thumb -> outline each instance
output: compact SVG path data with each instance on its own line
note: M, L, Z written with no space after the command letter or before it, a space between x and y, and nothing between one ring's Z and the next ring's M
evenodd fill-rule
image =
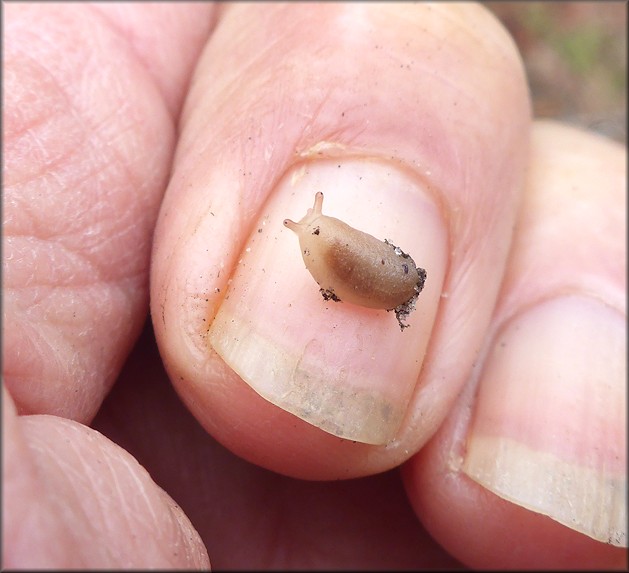
M151 303L155 332L166 367L180 395L208 431L241 456L277 471L308 478L334 478L369 474L395 467L419 449L441 423L466 378L489 320L502 275L522 180L530 117L523 71L512 41L482 7L471 5L346 4L279 4L272 10L235 4L225 11L199 64L185 111L176 164L154 237ZM389 238L429 274L404 332L385 303L380 308L322 299L316 283L305 268L296 236L282 224L286 218L300 220L320 190L326 194L323 212L381 240ZM382 263L368 248L357 255ZM353 286L368 282L360 275Z

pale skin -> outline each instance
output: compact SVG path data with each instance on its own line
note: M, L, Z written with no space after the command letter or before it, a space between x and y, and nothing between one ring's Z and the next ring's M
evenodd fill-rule
M444 4L428 17L423 6L284 5L83 5L7 4L5 8L5 122L3 402L3 568L51 567L266 568L428 568L464 565L483 567L623 567L627 550L605 544L495 496L449 466L449 455L465 438L475 394L470 371L476 349L512 308L526 307L550 287L603 284L611 299L625 300L624 217L611 217L595 227L574 210L573 176L591 193L590 209L625 213L625 148L561 126L537 123L529 117L524 80L511 39L480 7ZM264 400L198 342L212 317L203 299L221 287L229 270L210 284L202 265L245 241L278 176L290 166L297 148L332 140L403 160L421 154L432 167L443 204L458 206L450 244L485 254L470 272L458 250L446 264L449 295L436 318L420 382L425 391L413 395L395 447L356 445L315 428ZM480 61L489 43L501 64L471 71L470 83L460 102L487 100L490 117L452 123L439 102L448 101L450 66ZM421 62L415 74L368 78L369 67L384 44L392 67ZM352 73L373 81L367 106L362 89L340 91ZM286 53L306 54L296 68L278 65ZM349 44L356 61L328 57ZM480 189L472 201L459 184L464 170L468 189ZM150 305L154 324L139 337ZM410 109L390 105L402 93ZM507 140L512 153L501 157L499 143ZM493 163L481 172L473 168L489 156ZM454 157L447 142L464 141ZM443 78L426 91L423 80ZM572 362L567 356L564 374L570 378ZM568 176L554 178L560 165ZM486 235L486 221L498 221Z

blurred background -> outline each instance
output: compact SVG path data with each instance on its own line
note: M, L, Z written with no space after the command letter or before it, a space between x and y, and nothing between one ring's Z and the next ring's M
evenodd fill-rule
M522 55L529 79L535 117L554 118L593 130L623 143L627 143L627 2L483 2L501 21L514 38Z

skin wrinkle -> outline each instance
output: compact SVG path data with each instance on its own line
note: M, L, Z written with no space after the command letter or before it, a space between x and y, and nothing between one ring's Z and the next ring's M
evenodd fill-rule
M328 106L334 109L335 105L329 106L329 102L333 101L332 96L340 91L339 86L333 85L329 85L321 97L319 97L315 107L309 115L302 114L302 117L307 117L308 121L304 123L302 134L297 138L296 153L299 156L312 147L314 140L319 140L334 141L339 135L345 131L342 126L338 126L334 132L319 135L320 129L318 129L319 119L323 112ZM357 138L359 134L355 133L352 137ZM351 142L347 142L344 144L351 144Z
M88 140L93 149L102 155L103 150L109 150L113 157L113 161L109 157L102 162L108 166L112 165L121 168L122 173L116 172L119 177L124 176L119 186L136 190L135 193L128 194L127 198L135 200L131 204L129 211L140 205L142 199L146 194L147 187L155 182L143 178L144 172L135 174L121 154L120 147L114 144L118 138L125 134L127 129L132 134L139 124L134 122L126 127L115 121L120 115L120 111L113 114L111 123L116 125L116 132L113 138L103 136L103 129L99 129L95 122L89 122L88 127L92 137ZM174 127L171 122L168 127L171 137L160 139L160 142L171 139L174 132ZM162 157L161 149L157 149L149 157ZM103 118L103 126L107 125L109 118ZM162 178L165 184L166 173ZM92 138L96 139L95 144Z
M34 224L37 213L42 210L42 206L47 207L54 202L59 203L57 197L69 186L64 177L70 158L66 157L55 158L54 165L44 167L44 171L40 173L29 173L19 184L11 185L6 188L10 192L9 196L13 204L19 211L6 214L5 225L13 225L18 226L23 225L27 222L21 220L21 215L26 214L30 217L30 221ZM67 134L66 125L57 125L56 129L62 130ZM65 220L65 229L73 222L73 220ZM54 224L61 225L57 221L47 221L50 227ZM80 182L85 180L74 175L73 180ZM82 141L78 141L76 147L82 146ZM70 207L66 203L63 208ZM61 164L58 169L57 163ZM9 218L12 214L14 219ZM10 165L7 170L11 170ZM24 156L29 154L20 154Z
M87 232L83 229L72 234L53 238L52 240L47 237L38 237L39 233L34 232L21 236L44 241L48 240L53 245L59 245L61 249L60 255L66 259L70 259L68 269L60 274L52 277L48 273L46 277L58 286L64 286L57 283L62 276L68 283L76 276L77 270L71 267L76 265L79 261L83 263L80 274L91 278L84 284L109 283L116 280L143 276L146 270L147 262L132 258L131 263L142 264L142 268L134 271L130 276L128 264L122 264L120 259L112 260L99 257L98 250L107 249L109 244L120 240L125 235L136 231L130 220L127 225L127 218L131 219L132 215L130 211L126 211L126 215L116 220L115 230L111 233L105 234L99 230ZM86 249L84 239L86 235L96 237L96 248ZM107 209L103 201L93 209L103 212ZM103 224L102 217L95 217L96 225ZM21 235L14 233L9 237L5 237L6 241ZM115 277L105 278L113 271L117 273ZM72 248L72 243L77 243L78 249ZM93 251L97 251L95 255L90 256ZM32 282L28 281L26 285L30 286ZM60 267L56 267L57 272ZM103 264L99 264L102 260Z
M237 99L242 87L242 76L256 78L258 84L250 86L251 90L262 89L266 90L268 86L272 86L273 91L278 86L276 77L280 77L284 73L293 73L290 69L285 72L281 66L295 67L293 60L288 61L284 58L273 58L273 51L278 46L282 46L286 37L292 35L297 27L295 22L291 20L291 25L275 29L275 34L265 43L264 48L253 55L249 53L247 61L237 61L233 69L237 69L239 73L224 74L213 79L212 89L221 93L221 107L217 109L207 109L207 117L223 113L221 108L229 108L232 100ZM204 138L208 128L197 119L198 127L194 136L190 137L191 132L190 127L186 127L186 147L194 147L197 154L204 155L207 149L215 143L209 140L202 146L194 144L196 139ZM182 124L187 125L189 112L200 104L195 98L188 96L182 116ZM255 107L256 101L247 109L230 109L231 113L237 112L245 116L255 117L260 115ZM230 133L225 134L224 140L228 141L232 139L238 143L242 141L240 134ZM268 61L274 62L274 68L264 75L260 74L260 70L265 70L266 66L259 65ZM227 18L232 17L241 8L233 5L227 13ZM218 35L226 25L233 34L234 27L229 23L224 24L216 29ZM241 37L246 39L251 30L240 26ZM229 44L238 46L238 36L234 36L229 39ZM287 100L292 101L296 94L287 94ZM266 115L274 113L276 109L270 109ZM297 11L292 14L293 18L302 12ZM196 95L201 90L193 90L191 94ZM268 18L272 17L273 13L267 13ZM275 11L283 11L278 6ZM307 20L308 16L304 15L303 21ZM277 122L270 122L275 127ZM202 54L201 59L207 58ZM260 121L259 126L265 123Z
M115 520L107 519L107 507L112 505L112 492L104 488L97 491L98 506L103 516L102 523L114 538L122 530L132 532L137 530L138 523L144 526L149 530L153 530L158 522L153 508L146 495L145 489L133 470L133 466L140 467L130 459L114 457L105 453L101 458L106 461L106 467L109 471L108 480L103 480L105 484L113 485L114 497L118 503ZM122 479L126 477L120 470L126 470L125 474L132 478L133 482L140 486L134 493L139 493L145 507L134 508L127 501L131 499L137 501L137 495L130 496L121 483ZM86 475L95 473L90 466L86 465ZM147 520L144 509L148 509L153 523ZM134 546L138 547L137 538L134 534L130 536L134 541ZM117 557L115 561L121 561L121 557ZM102 446L99 446L100 451L104 453ZM134 521L129 518L133 515Z
M174 35L155 37L151 31L147 34L147 30L139 31L135 26L137 20L140 15L133 8L108 5L105 10L99 3L92 3L90 8L97 18L101 19L107 28L114 33L128 46L128 50L152 78L158 87L165 107L174 119L180 114L185 94L185 89L190 80L194 67L205 41L210 35L217 21L218 5L209 6L203 14L195 13L195 20L202 17L207 17L207 28L202 30L200 36L191 38L198 46L193 56L182 65L180 60L181 73L176 76L174 81L167 82L163 72L166 66L172 74L177 72L167 59L171 56L174 39ZM159 22L165 19L173 22L175 30L188 24L190 20L183 11L175 11L168 5L160 5L151 5L152 13L148 13L152 23ZM160 50L157 42L163 40L164 50ZM183 19L177 18L184 13ZM173 89L178 84L180 89ZM177 5L176 10L182 7Z
M65 155L61 153L52 159L41 161L31 161L31 165L37 164L38 170L24 175L23 178L12 179L7 185L5 189L19 188L32 183L47 176L54 177L59 188L63 188L62 181L58 179L56 168L63 165L68 161ZM28 155L33 159L33 146L37 148L44 156L46 153L46 147L36 135L33 128L24 128L24 133L16 138L11 135L9 145L10 149L5 151L7 155L18 155L21 159ZM42 129L51 123L49 118L48 120L37 122L35 126ZM10 166L3 171L7 174L12 174L16 172ZM28 137L33 145L22 145ZM19 145L24 147L25 151L15 149Z
M275 61L270 55L278 46L283 49L287 38L294 34L301 26L301 21L296 19L300 12L296 11L292 14L291 26L275 27L273 36L269 37L263 48L254 54L248 53L249 59L245 62L244 67L238 66L238 74L232 74L230 83L220 85L221 92L226 92L230 95L225 100L230 101L232 95L238 93L241 89L241 77L255 77L264 66L259 65L269 61ZM242 26L237 28L242 41L246 41L251 30ZM277 84L276 78L283 76L276 68L268 79L270 83ZM236 18L237 11L243 8L233 6L225 19ZM236 34L230 41L235 45L240 45ZM269 19L273 19L275 12L270 10L266 15ZM228 23L224 24L233 32L235 28ZM282 12L284 8L276 7L275 11ZM308 16L304 14L302 21L308 21Z
M139 189L139 193L129 194L129 198L135 200L135 204L127 212L134 210L136 206L140 207L140 200L145 194L141 192L147 185L146 180L138 181L127 163L120 154L118 147L112 144L124 134L120 131L132 130L136 125L130 125L125 129L121 129L119 123L114 120L118 117L124 117L123 112L125 106L123 96L119 98L124 104L112 110L112 114L104 118L99 118L98 122L90 120L89 114L82 113L72 104L72 99L63 87L52 74L47 73L57 86L56 93L63 96L66 103L66 109L76 121L75 125L81 128L81 132L85 135L84 141L90 148L92 158L101 158L103 149L109 149L111 156L107 159L98 161L94 163L108 166L115 165L119 170L118 177L121 171L124 179L119 186ZM116 124L116 132L113 138L104 136L102 132L109 123ZM100 170L95 172L91 171L84 179L88 181L98 174ZM73 164L72 155L60 158L69 164ZM97 201L97 205L104 205L104 201ZM74 152L79 153L78 149L74 147ZM73 184L81 183L80 179ZM83 147L81 153L86 152ZM45 164L44 168L51 167Z
M141 284L147 281L143 270L131 275L127 275L121 279L115 278L105 280L81 282L73 279L73 276L68 279L68 284L52 284L58 279L58 275L49 278L52 283L29 281L29 284L17 287L5 287L5 294L12 302L14 308L18 308L31 314L39 311L46 302L56 296L61 292L67 293L66 297L70 302L78 295L86 295L86 303L95 296L102 296L102 287L107 287L107 299L111 301L117 299L117 294L122 294L125 301L129 299L130 294L141 289ZM73 319L83 314L77 309L73 314ZM19 291L20 296L14 298L10 296L15 291ZM24 295L31 291L31 296L24 301ZM87 316L85 320L91 320L91 316Z
M74 387L74 400L78 408L90 403L89 396L85 391L92 387L100 388L115 376L120 360L107 361L103 356L103 346L90 349L91 342L97 334L86 319L75 319L73 293L66 290L62 295L66 299L70 297L69 302L63 306L62 312L50 312L44 307L45 316L47 323L47 331L52 331L50 336L42 335L41 330L33 332L29 339L37 345L32 351L45 358L47 369L53 372L52 380L75 380L74 384L65 388L70 393ZM38 380L41 375L33 372L27 376L16 377L25 388L25 381ZM112 330L127 330L128 326L123 315L117 322L120 326L113 325ZM56 323L71 328L66 332L61 329L53 330ZM91 360L95 360L102 365L99 369L90 368ZM32 320L27 318L25 327L32 330ZM50 413L60 413L59 406L51 408ZM59 392L59 383L50 388L54 392ZM123 293L123 299L127 300L129 296ZM51 298L57 291L50 291ZM5 369L5 375L11 371Z
M92 236L98 238L97 244L99 248L106 248L107 244L120 238L126 233L136 231L131 220L136 208L132 207L126 211L124 216L115 220L115 228L113 233L105 234L99 230L86 232L85 226L71 234L67 234L67 226L65 230L66 235L55 236L53 230L49 236L46 232L42 237L36 230L42 230L46 228L45 222L46 218L42 214L41 221L35 221L37 214L27 209L32 220L30 227L36 227L31 234L34 238L51 239L67 250L72 248L67 244L75 243L86 252L75 251L74 254L81 257L87 264L91 276L95 276L97 281L104 281L104 275L115 269L120 269L127 276L126 265L120 265L120 260L116 260L114 265L110 259L101 259L104 264L109 264L112 268L105 270L98 262L98 256L90 258L85 247L85 236ZM101 199L86 206L88 211L94 211L95 215L88 218L92 221L85 221L85 214L75 219L90 227L90 222L98 226L107 222L108 215L102 216L110 210L108 202ZM106 242L100 239L105 236ZM18 209L21 202L18 200ZM85 181L89 180L87 175ZM16 232L11 235L16 236Z
M24 279L22 274L15 267L17 261L13 263L11 271L20 273L20 277L15 281L20 284L14 285L12 280L7 281L4 288L15 289L20 291L33 288L48 287L55 289L60 288L90 286L108 282L102 279L91 261L80 252L75 252L56 242L31 236L26 235L6 237L7 242L13 244L16 238L22 239L23 247L19 250L21 254L26 250L28 254L37 253L34 257L22 256L21 266L26 267L42 259L51 264L45 274L32 272L29 278ZM8 278L12 279L12 275L7 272Z
M183 548L186 563L195 564L201 563L203 559L202 554L197 544L192 543L192 535L190 535L190 523L185 519L185 515L180 506L171 500L167 500L169 512L172 517L172 529L176 535L172 557L176 558L179 557L179 551Z
M8 139L13 147L16 141L20 141L26 136L37 129L46 125L50 120L50 116L44 116L42 113L41 116L28 122L20 121L23 127L14 130L10 130L12 118L5 118L5 146ZM39 140L33 139L43 156L51 150L39 144ZM7 80L5 75L5 88L8 86L12 87L18 82ZM43 172L49 164L42 164L42 162L32 162L38 166L41 166ZM16 180L10 180L10 185L19 185L22 181L18 179ZM12 174L9 170L5 170L5 182L8 175ZM57 110L49 110L50 115ZM5 147L5 159L8 152ZM31 179L27 176L26 181ZM11 108L11 112L16 113Z
M207 356L207 343L198 341L198 329L197 316L195 313L192 320L182 320L179 326L188 332L187 339L194 344L194 349L198 351L200 358ZM185 225L191 229L189 235L185 237L183 236L178 237L177 241L185 245L193 240L197 228L202 225L204 221L212 210L211 205L207 210L201 213L197 210L192 210L188 211L189 216L188 220L194 223ZM199 299L199 303L204 302L207 295L202 292L200 294L196 288L190 288L190 284L194 284L193 280L184 274L184 283L179 287L191 297ZM162 300L166 300L171 287L172 281L178 281L180 276L175 272L168 272L163 286L164 292L164 296ZM169 255L169 264L178 265L177 261L171 262L174 254L180 247L172 251L173 255ZM182 312L194 312L193 308L186 306L181 309ZM225 257L231 256L231 252L237 252L234 250L229 253L225 253ZM162 311L162 322L165 323L165 318ZM162 309L166 305L162 302ZM237 205L242 205L240 200Z
M171 287L177 289L179 285L173 285L173 283L179 281L179 274L171 269L178 266L178 261L175 257L175 253L184 245L193 240L197 228L212 210L211 204L202 214L198 214L198 210L187 210L187 216L188 222L185 226L191 230L187 235L179 235L176 239L176 246L166 259L167 263L164 263L169 270L165 273L165 278L162 288L164 294L160 304L161 311L160 314L162 323L166 325L165 310L165 303L171 291ZM199 357L204 356L207 352L206 343L200 343L197 336L197 328L194 320L182 320L180 324L182 328L188 332L186 340L192 341L194 345L194 349L198 351ZM200 297L205 300L206 295L197 292L196 289L190 289L189 285L191 281L187 275L184 275L184 284L180 287L187 293L194 297ZM161 214L162 219L167 218L169 213L162 209ZM184 307L181 312L187 312L190 307ZM196 214L194 224L190 223ZM162 358L165 362L168 358L164 356Z
M126 499L130 496L125 496L124 490L121 486L117 471L114 471L114 460L109 459L110 471L110 482L113 486L115 498L118 499L121 506L118 515L122 517L122 524L118 522L114 523L116 529L124 528L128 531L134 531L134 527L130 521L129 516L135 513ZM135 516L142 523L146 523L146 518L142 511L138 511ZM107 496L111 497L111 492L102 492L107 494ZM133 538L135 543L136 540L135 535ZM125 469L129 469L128 464Z
M140 515L144 516L142 521L147 526L147 530L152 530L158 528L161 523L156 513L143 482L139 478L137 474L132 469L130 460L119 460L124 466L127 471L128 475L136 485L138 490L141 495L141 499L144 503L147 512L142 511L143 508L139 508L136 512L136 516ZM144 518L145 513L151 519Z
M71 488L62 488L63 498L58 497L59 489L45 486L56 507L64 517L62 521L69 526L77 521L91 524L91 529L102 536L103 532L115 537L120 530L137 531L139 525L142 533L158 529L165 534L163 520L158 520L151 498L138 472L148 477L146 471L141 468L134 459L126 456L115 457L103 447L99 436L93 435L88 428L61 421L62 426L53 426L52 431L56 433L67 446L67 456L52 456L47 441L54 437L48 432L43 440L34 432L34 439L30 445L32 451L36 453L35 462L39 462L39 456L56 464L56 475L64 476L63 482ZM113 554L105 547L101 546L101 550L106 550L109 561L120 562L120 555ZM84 491L89 491L93 502L88 505L81 502ZM118 506L113 520L107 518L112 501ZM139 494L130 497L127 492L130 484L136 484L134 491ZM138 547L143 537L132 535L133 545ZM172 526L176 523L171 509L167 525ZM67 497L70 491L76 502L67 504ZM98 467L81 461L98 460ZM84 530L79 533L79 543L86 534ZM38 417L53 420L51 416ZM90 457L84 457L89 449ZM34 419L26 423L36 423ZM72 507L72 511L67 511L67 507Z
M69 99L67 109L71 111L77 110L70 95L70 89L76 85L74 80L75 76L74 70L79 67L83 70L83 77L101 78L104 70L93 57L94 53L102 53L107 46L108 38L104 38L103 31L99 26L93 26L89 33L89 45L91 49L83 52L79 55L73 51L69 51L65 59L55 59L55 74L51 76L57 85L59 93L63 94ZM19 34L22 40L22 45L27 46L32 52L32 46L37 46L37 56L58 52L60 36L55 29L54 33L48 28L40 27L39 32L35 37L28 40L30 30L29 26L22 25L17 33L13 32L14 36ZM56 13L59 25L66 24L69 28L76 29L75 22L75 16L68 17L69 13L64 11L60 11ZM71 78L68 84L61 83L61 79ZM90 74L89 64L92 62L94 74ZM115 80L112 85L107 87L112 90L116 85ZM82 35L79 40L87 39L87 35ZM41 61L49 61L46 57L42 57ZM115 74L107 77L115 79ZM120 92L121 100L125 94ZM84 111L89 111L89 105ZM21 24L24 19L19 19ZM79 113L79 117L84 115Z
M21 414L32 414L41 411L40 405L43 399L47 406L46 410L53 415L65 416L64 406L53 402L53 392L58 394L62 392L70 393L73 389L74 410L83 409L93 410L91 403L91 397L84 387L94 382L98 377L98 373L90 374L85 374L84 361L79 357L74 346L61 344L55 345L54 341L50 346L51 351L41 358L42 362L46 361L46 366L41 370L52 371L57 375L45 395L39 396L33 407L33 399L29 400L27 405L21 407ZM37 390L38 378L32 375L21 377L30 383L32 393ZM70 385L63 384L60 380L78 371L77 379ZM45 339L43 343L49 343Z
M5 77L5 88L7 84L12 88L9 93L16 94L16 100L28 99L28 108L17 106L10 107L11 114L8 119L13 119L15 112L20 113L20 119L24 119L21 112L26 109L32 114L34 108L37 112L38 122L34 125L28 122L22 121L21 124L28 124L25 128L14 131L5 132L5 136L16 138L22 135L27 131L38 125L46 122L52 114L51 112L63 112L72 111L73 107L56 76L52 74L49 68L44 66L28 51L21 49L22 44L11 43L5 51L5 62L13 63L17 62L20 66L7 66L7 70ZM41 83L49 84L55 88L53 93L64 97L63 103L57 103L57 98L51 102L49 98L44 99L38 96ZM31 97L25 98L23 76L14 72L14 67L29 70L31 79L35 77L37 85L29 84L30 90L25 93ZM12 128L14 122L8 121L8 127ZM51 110L50 103L58 104Z
M39 482L46 492L46 498L51 501L56 514L65 526L68 533L74 534L75 531L71 524L81 520L82 516L82 522L92 524L94 520L92 515L86 514L86 507L78 501L79 497L76 487L64 488L60 492L56 485L44 477L48 474L42 471L46 466L41 463L54 464L61 470L60 474L81 479L82 475L70 462L66 463L64 456L51 456L47 440L54 440L54 434L62 436L57 425L53 425L48 428L49 433L45 441L41 439L38 432L30 432L31 439L27 441L28 448L34 453L33 460L39 476ZM65 437L65 442L72 451L77 452L74 441ZM26 418L24 422L28 426L35 423L33 419ZM64 479L65 483L69 485L73 484L73 479ZM76 504L67 498L68 493L75 498ZM86 531L82 530L79 534L79 541ZM77 507L81 516L77 516ZM65 421L60 422L65 425Z
M511 37L504 29L492 12L480 5L476 5L473 10L477 14L482 11L484 19L488 18L496 22L496 25L479 27L470 25L466 18L469 17L469 11L460 10L456 12L439 3L433 3L427 8L434 11L446 22L456 24L456 29L459 35L464 35L475 40L477 44L481 45L490 42L494 48L499 48L499 50L492 50L485 47L484 49L493 53L507 53L503 50L505 43L510 45L510 49L513 54L519 54L519 50ZM478 34L478 30L482 30L482 34Z
M82 156L85 150L82 148L85 138L75 142L73 148L69 149L65 145L63 150L52 158L33 160L33 145L23 144L27 138L45 155L51 145L47 146L40 141L50 139L49 133L39 137L34 129L26 128L25 133L18 138L8 137L9 141L5 150L5 157L8 157L8 164L6 164L3 173L13 175L17 172L20 173L26 157L29 157L27 165L36 165L37 169L9 181L5 181L6 185L5 189L22 189L29 185L33 186L41 179L45 184L47 176L54 178L59 190L63 190L66 186L65 180L60 179L60 171L69 164L75 164L71 161L74 154ZM74 137L74 132L68 133L69 129L77 125L73 121L69 126L67 121L53 121L57 118L48 117L46 121L38 122L38 126L41 132L45 127L50 127L49 132L64 132L64 140L68 140L68 135ZM29 206L27 201L23 206L26 210ZM38 187L37 192L41 194L42 190ZM58 147L53 145L54 150ZM19 162L19 167L15 164ZM13 169L14 165L18 169Z
M79 129L83 136L80 143L90 144L90 133L93 137L100 132L96 129L97 123L90 125L87 121L87 115L74 104L74 99L68 90L70 86L65 86L59 80L65 76L56 69L56 74L51 72L49 68L43 66L28 53L15 48L13 43L11 47L15 53L27 59L39 70L45 74L45 79L49 81L54 89L54 100L55 104L60 96L64 101L56 107L61 119L70 120L72 126ZM81 157L85 154L85 150L82 146L76 145L69 149L65 148L60 157L52 163L48 162L30 162L47 171L58 163L75 164L70 160L74 154ZM41 121L37 124L46 125L51 123L50 109L45 110L41 109ZM107 149L107 145L93 146L97 152L95 156L101 155L103 149ZM49 151L50 147L39 145L40 149L44 155ZM114 109L112 117L120 116L120 107ZM33 131L33 125L28 125L23 131ZM122 107L127 105L121 93ZM46 98L46 103L50 104L50 98ZM38 78L38 84L45 83ZM71 156L66 155L67 151L71 152ZM100 139L98 143L106 143ZM105 118L103 123L109 119ZM40 141L35 137L35 141ZM30 178L25 181L34 179Z
M85 285L85 287L59 290L36 287L31 287L35 295L29 300L19 304L18 310L22 311L22 316L32 318L37 322L40 317L40 312L44 315L47 321L45 328L64 326L76 327L84 323L90 323L93 315L92 311L85 311L80 305L89 302L99 295L101 284ZM102 312L105 318L108 314L107 306L121 298L120 302L124 304L129 299L129 293L137 290L136 281L131 278L124 282L131 284L121 286L119 281L111 285L107 299L101 304ZM122 315L118 321L122 322L126 321L128 317ZM99 326L91 326L88 331L94 331ZM16 299L14 303L16 307L20 301ZM80 304L77 308L77 300ZM43 291L40 296L39 290ZM43 324L38 326L44 328Z
M118 21L114 18L106 11L102 10L98 4L88 4L87 6L91 13L105 23L107 29L115 33L119 39L125 43L137 61L141 63L141 67L151 74L150 69L145 58L140 53L137 48L134 35L134 31L132 27L123 29ZM162 102L165 108L169 107L164 97L162 95ZM160 89L160 95L162 94Z

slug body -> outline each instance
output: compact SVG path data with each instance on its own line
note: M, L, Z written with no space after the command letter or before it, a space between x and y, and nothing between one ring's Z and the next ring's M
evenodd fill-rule
M298 235L303 259L306 267L321 288L321 292L325 300L343 301L374 309L394 310L402 330L408 326L402 322L414 308L415 302L425 283L426 271L418 267L410 256L386 240L381 241L371 235L353 228L338 219L322 214L323 193L317 192L314 205L300 221L284 220L284 225Z

